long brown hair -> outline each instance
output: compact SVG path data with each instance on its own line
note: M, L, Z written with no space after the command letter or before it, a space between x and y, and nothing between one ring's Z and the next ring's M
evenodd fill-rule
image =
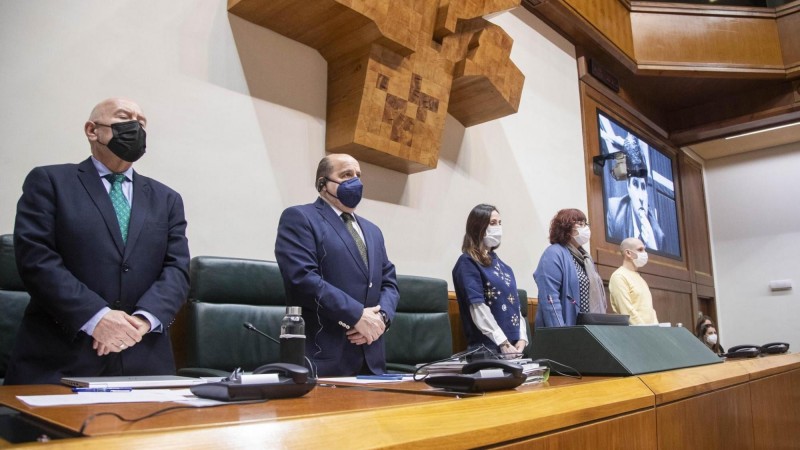
M484 266L488 266L492 263L489 254L489 250L483 244L483 238L489 225L493 211L498 211L494 206L486 204L479 204L472 209L468 216L466 224L466 230L463 241L462 248L462 252L466 253L475 261Z

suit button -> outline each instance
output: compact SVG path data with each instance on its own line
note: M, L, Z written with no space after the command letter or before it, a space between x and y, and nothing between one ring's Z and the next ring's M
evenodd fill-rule
M370 282L368 287L370 288L374 285L372 284L374 283Z
M126 264L125 263L122 267L123 272L128 272L130 269L130 267Z

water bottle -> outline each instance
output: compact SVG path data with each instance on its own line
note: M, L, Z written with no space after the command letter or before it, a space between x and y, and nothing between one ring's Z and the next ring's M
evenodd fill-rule
M285 315L281 322L280 335L280 361L286 363L290 363L305 367L305 356L304 352L305 346L305 325L301 314L303 309L298 306L287 306Z

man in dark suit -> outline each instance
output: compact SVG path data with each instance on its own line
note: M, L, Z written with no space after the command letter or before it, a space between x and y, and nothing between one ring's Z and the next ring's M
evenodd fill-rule
M394 266L387 257L382 233L377 226L354 213L362 192L360 165L353 157L343 154L331 154L320 161L314 183L320 197L313 203L285 209L280 219L275 250L290 305L302 307L306 328L306 352L315 366L319 376L347 376L362 373L379 374L385 372L385 353L382 335L394 316L399 297Z
M189 255L183 206L180 195L163 184L134 172L131 165L145 152L146 119L138 105L130 100L115 98L103 101L94 108L83 129L91 147L91 157L81 163L36 167L26 178L18 205L14 233L15 252L20 274L31 296L12 351L5 384L58 383L63 376L97 376L174 374L175 365L167 330L187 296Z

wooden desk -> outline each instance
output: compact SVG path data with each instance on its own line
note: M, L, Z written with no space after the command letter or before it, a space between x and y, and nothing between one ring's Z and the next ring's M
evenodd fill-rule
M662 373L643 375L639 377L655 394L659 448L727 448L762 449L797 448L800 442L800 354L789 354L741 360L733 360L720 364L676 370Z
M86 431L91 437L60 440L48 445L60 448L336 448L421 447L466 448L488 446L507 448L628 448L633 449L710 448L789 448L799 442L800 412L800 356L791 354L678 370L658 374L615 378L589 377L579 380L553 376L546 385L532 385L472 398L439 397L359 389L319 387L305 397L248 405L228 405L217 408L174 411L130 426L108 417L95 419ZM169 404L134 404L49 408L28 408L14 397L20 394L65 393L68 389L58 386L0 387L0 403L75 431L89 414L110 409L130 418L163 408ZM408 389L419 389L425 385L409 384Z
M160 448L203 447L213 448L226 447L259 448L276 446L296 448L325 446L384 447L388 445L470 447L517 440L590 421L607 420L639 410L653 409L652 395L637 378L588 378L581 380L557 377L550 384L522 386L515 391L494 392L480 397L462 398L437 397L356 389L319 387L303 398L276 400L254 405L232 405L208 409L177 410L130 426L108 416L95 419L86 431L92 437L57 441L65 448L116 448L120 446L156 446ZM38 418L71 430L78 430L85 417L98 412L112 410L126 417L137 417L163 408L170 404L129 404L42 408L29 408L14 397L21 394L67 393L69 389L59 386L14 386L0 388L0 402ZM420 389L420 383L409 382L409 389ZM644 438L654 430L645 430L640 434ZM389 385L372 385L377 388Z

